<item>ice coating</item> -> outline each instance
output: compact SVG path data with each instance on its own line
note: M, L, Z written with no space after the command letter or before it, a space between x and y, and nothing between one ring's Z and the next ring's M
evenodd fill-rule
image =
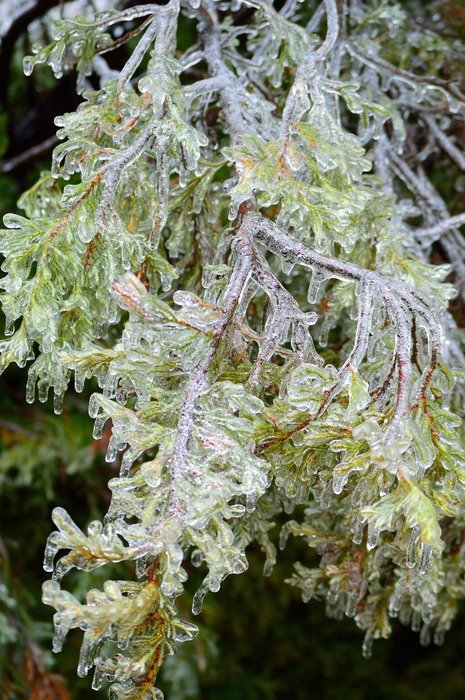
M5 257L2 302L7 322L1 348L2 367L31 360L26 401L53 399L58 413L72 372L77 392L93 377L100 388L88 402L95 437L115 472L109 486L113 497L104 523L95 521L84 530L60 507L52 513L56 528L46 544L45 567L55 578L44 586L44 601L56 608L54 649L59 650L69 629L80 627L85 634L77 673L84 675L95 666L94 688L110 682L112 697L122 700L161 697L152 684L164 656L195 634L195 626L177 619L173 601L184 589L187 555L205 576L193 600L193 612L199 615L205 595L218 591L225 576L246 572L246 549L255 539L263 551L265 573L269 574L276 558L273 528L278 516L284 521L279 544L283 548L289 535L301 537L319 557L318 568L297 564L289 583L301 589L303 599L325 598L329 615L351 617L364 632L363 654L370 655L373 641L390 633L388 615L412 626L425 644L431 636L439 643L450 625L452 602L444 584L461 543L456 525L465 483L465 464L452 368L463 355L447 305L454 289L443 281L452 269L458 292L464 293L463 243L459 230L465 215L452 215L424 171L427 154L437 147L459 169L465 162L453 135L454 117L464 101L455 84L425 73L418 75L385 61L382 42L402 34L413 61L406 11L390 2L376 22L363 2L350 3L346 17L333 0L309 4L309 23L302 22L301 3L289 0L278 10L263 0L224 3L196 0L187 7L174 0L164 5L148 5L55 24L52 43L25 60L25 72L45 61L59 77L80 57L78 91L83 91L95 61L101 89L86 90L81 108L56 119L62 143L54 150L52 170L35 194L22 197L25 216L7 215L0 245ZM107 581L82 604L56 584L71 568L86 571L125 561L135 562L137 582ZM104 57L112 26L139 21L136 46L119 74L109 69ZM196 42L184 52L175 47L180 12L195 20ZM421 154L408 134L415 113L428 141ZM451 266L427 264L430 246L439 239ZM224 20L246 6L250 24ZM115 643L121 652L112 658L99 653L106 641Z

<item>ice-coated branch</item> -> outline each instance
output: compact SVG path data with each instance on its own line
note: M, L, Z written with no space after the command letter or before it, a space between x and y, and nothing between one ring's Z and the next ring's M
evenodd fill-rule
M387 298L388 310L394 323L395 333L395 362L398 375L397 381L398 385L396 395L393 415L389 426L391 431L396 427L409 408L411 389L412 368L411 355L411 344L412 330L410 320L405 314L405 310L394 295L389 294Z
M371 325L375 302L371 283L363 280L360 284L358 318L353 347L344 363L338 372L337 379L330 388L326 390L325 398L319 407L317 415L321 415L341 390L349 379L352 373L357 371L367 352L370 338Z
M170 497L169 512L173 515L177 515L181 514L182 510L177 489L178 483L181 478L185 477L188 454L188 445L193 429L194 415L196 402L202 391L206 388L205 373L205 369L200 365L194 368L187 384L177 427L177 436L170 468Z
M158 6L163 11L155 15L131 56L125 65L118 78L118 86L121 91L128 84L151 45L155 42L157 55L163 55L167 50L172 40L173 27L176 27L176 19L179 13L179 0L171 0L167 5Z
M376 297L384 300L386 310L391 320L395 337L395 363L398 373L398 388L392 421L395 426L408 409L411 389L412 366L411 349L412 319L419 317L427 331L431 345L430 360L425 370L421 393L421 397L425 395L440 356L442 345L440 324L428 300L419 292L396 280L382 276L374 271L363 269L335 258L323 255L290 236L269 220L256 215L251 215L253 237L264 244L269 250L294 262L318 269L323 268L329 275L341 280L357 282L362 287L357 328L353 349L338 375L338 379L330 390L319 412L321 413L342 387L350 373L352 367L356 369L366 353L373 309L372 299Z
M177 436L171 465L170 478L171 485L170 492L170 504L169 509L171 514L183 514L177 491L177 486L181 478L184 478L188 469L188 444L192 434L196 407L196 403L202 392L208 388L207 374L213 361L217 350L227 331L250 276L252 265L252 255L250 243L248 239L248 222L243 222L239 229L235 243L236 263L232 272L229 284L223 296L220 317L215 325L212 344L209 352L202 362L193 368L186 387L177 429Z
M315 51L311 59L305 57L304 62L308 60L318 62L324 59L331 50L332 50L336 43L339 31L339 19L336 0L324 0L324 4L326 12L327 24L327 34L321 46Z
M440 239L440 243L446 253L455 273L459 289L463 295L465 291L465 246L463 238L456 228L463 223L462 213L452 218L444 201L419 165L417 174L405 160L395 153L393 149L389 149L389 160L390 166L394 172L405 184L410 191L429 207L425 211L425 218L430 221L437 221L435 225L429 228L422 228L414 230L414 234L423 249L428 249L434 241Z
M258 286L265 291L269 304L269 308L257 358L249 378L252 385L256 385L263 364L271 359L277 348L279 343L286 340L290 327L292 327L291 338L291 346L302 361L311 361L320 366L322 361L315 349L308 327L316 322L317 318L316 314L302 312L294 298L277 279L260 253L255 251L251 276Z
M150 119L133 143L126 149L121 152L104 166L102 179L103 191L99 204L99 208L97 218L103 221L105 221L123 171L133 163L140 156L144 149L148 148L151 140L153 138L154 124Z
M131 79L133 75L146 53L157 36L161 32L166 31L167 27L166 17L162 16L159 20L153 19L152 20L138 44L136 49L131 56L118 76L118 89L123 90L127 84Z
M106 13L102 13L92 24L95 26L109 26L123 22L127 22L152 15L156 15L161 16L167 14L171 14L173 10L173 6L177 4L177 0L170 0L170 2L163 4L159 4L149 3L145 5L138 5L118 12L110 11Z
M305 258L309 264L324 269L340 279L356 281L361 284L360 314L354 346L335 383L322 406L322 412L343 386L352 369L356 369L366 354L372 313L372 290L380 292L393 322L396 340L395 364L398 372L398 391L394 413L395 422L406 411L411 379L409 337L405 329L410 324L410 315L418 312L424 319L423 303L406 289L399 290L400 283L384 279L368 270L357 269L336 259L331 259L305 247L304 259L300 248L294 260L303 262ZM243 120L231 98L230 91L233 87L235 77L222 61L219 36L213 28L205 48L206 55L210 57L210 66L214 74L223 78L225 83L220 91L224 111L233 140L240 139L244 130ZM328 35L319 50L309 52L299 69L283 113L283 125L290 120L290 107L299 92L306 91L310 66L315 66L316 60L322 60L337 39L338 24L337 9L333 2L326 5L328 15ZM253 382L257 378L260 366L271 356L272 348L277 345L282 328L279 323L274 327L272 314L265 341L261 347L258 360L253 373ZM269 284L269 277L263 267L255 263L252 276L274 299L275 306L285 302L282 288L278 293L276 286ZM283 247L285 232L275 230L276 236L273 241L275 248L267 242L269 249L289 259L290 249ZM433 338L437 341L440 334L434 326L436 322L428 319L426 323ZM438 350L437 343L433 343L434 349L430 367L436 367ZM393 293L401 295L404 306L393 300ZM287 241L293 240L294 252L300 244L288 236ZM260 227L253 232L260 241ZM425 375L429 384L431 371L427 370ZM213 27L217 27L217 17L212 20ZM267 235L262 233L262 243ZM245 218L253 219L253 213ZM268 221L266 227L274 227ZM399 316L399 307L404 313ZM398 329L397 322L402 322Z
M293 121L298 121L309 105L308 96L309 91L314 102L321 102L324 98L318 86L317 65L323 61L336 42L339 30L339 21L336 0L324 0L327 18L327 35L321 46L316 49L312 48L308 49L301 64L297 70L294 82L288 94L283 112L280 134L281 140L286 143L291 125Z
M177 435L171 467L170 511L175 512L180 510L177 485L187 469L188 445L193 429L196 403L201 393L208 385L206 376L218 348L231 322L234 312L238 305L250 275L252 264L252 254L248 234L248 224L245 220L239 228L232 245L236 259L230 280L222 300L222 314L214 329L214 340L208 355L203 361L193 369L185 391L179 422L177 428ZM218 19L215 9L205 3L205 10L210 26L205 43L205 57L213 74L209 84L220 92L224 113L233 138L240 139L244 130L242 115L236 99L235 90L236 77L226 66L221 53L221 43L218 30Z
M227 66L222 55L221 46L221 31L215 9L210 4L206 4L206 11L209 24L209 29L206 34L204 45L204 53L211 72L215 78L220 80L221 90L220 88L221 104L227 121L230 137L232 143L239 143L244 133L245 129L243 114L237 97L238 83L237 77Z
M433 116L424 113L422 119L428 126L435 140L449 156L459 166L462 171L465 171L465 154L454 144L449 136L439 126Z
M413 609L440 632L453 606L443 582L456 570L449 554L462 529L465 471L459 426L464 414L453 391L454 366L465 366L460 334L446 307L452 288L443 282L449 266L429 266L432 244L437 240L453 266L455 286L465 288L464 214L453 215L428 176L439 149L460 168L465 164L458 143L444 131L463 97L454 83L435 76L458 74L432 34L424 35L421 76L387 62L396 47L419 65L406 4L384 3L380 12L366 1L325 0L310 4L287 0L277 10L269 0L170 0L57 24L54 41L27 61L26 69L47 62L58 75L76 65L84 87L93 69L101 79L100 90L85 91L81 107L57 120L68 140L55 150L53 175L21 200L27 216L7 218L0 246L5 258L1 300L12 336L1 341L2 362L24 364L35 353L27 397L32 400L37 379L42 400L51 385L60 396L73 370L78 390L94 375L103 391L93 394L89 407L98 440L108 419L112 424L106 459L112 463L121 452L121 473L109 483L113 495L105 523L93 522L85 535L63 510L54 510L55 531L48 541L46 567L58 574L135 560L139 582L109 582L83 605L52 582L44 587L44 600L58 609L55 624L60 641L72 626L85 631L80 673L96 665L95 688L109 679L115 700L159 698L152 685L161 662L177 640L192 638L194 628L175 619L174 602L188 574L187 559L205 568L205 578L193 601L196 614L207 590L217 591L226 575L246 571L246 548L255 538L273 561L272 517L284 518L298 504L310 504L303 523L288 522L284 531L302 535L321 558L318 570L299 566L292 580L308 598L326 596L329 608L353 616L370 639L387 634L386 604L409 620ZM98 55L124 45L127 61L118 73ZM96 656L105 641L117 644L124 653ZM179 20L190 39L187 51L176 44ZM128 29L104 34L105 28L136 20ZM63 191L59 176L74 176Z
M430 241L439 239L445 233L464 224L465 224L465 212L448 218L429 228L422 229L418 230L420 235Z
M398 67L376 55L368 54L361 50L353 40L347 38L347 47L351 54L367 66L385 71L404 81L440 87L451 95L462 104L465 104L465 96L461 91L456 84L448 80L429 75L419 75L408 70Z

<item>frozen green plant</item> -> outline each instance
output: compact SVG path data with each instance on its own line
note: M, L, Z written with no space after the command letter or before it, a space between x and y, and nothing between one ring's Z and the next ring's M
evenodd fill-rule
M416 24L422 3L412 3L412 14L395 2L350 0L273 4L265 0L173 0L54 23L52 43L25 60L25 71L47 61L57 76L76 65L83 100L77 111L56 119L62 144L55 148L52 171L19 200L26 216L7 215L0 245L5 257L2 302L10 338L1 343L1 366L30 362L27 401L45 400L53 387L57 413L72 372L78 392L94 376L103 390L92 395L89 409L98 439L108 419L113 427L106 460L121 459L121 476L110 481L112 500L104 523L92 522L84 533L64 510L56 507L44 565L54 578L44 585L44 602L56 608L54 649L59 651L69 628L84 630L78 674L95 667L94 688L109 680L113 699L160 698L154 684L162 659L195 633L194 625L177 619L174 603L186 580L188 559L206 574L192 604L197 614L207 591L218 591L225 576L247 570L246 547L256 539L266 555L265 573L270 573L277 553L269 535L278 514L284 521L280 544L291 534L302 537L321 558L318 569L298 564L290 583L301 588L304 599L325 598L330 615L350 615L365 633L364 652L369 655L372 639L389 636L392 616L440 642L463 596L465 456L462 431L464 359L459 331L446 306L456 292L465 293L464 243L459 229L465 214L450 216L423 163L438 148L454 167L464 168L465 158L449 131L464 112L465 99L453 77L443 78L444 65L463 58L464 47ZM59 579L73 567L85 571L124 561L134 561L137 581L108 581L82 603L60 587ZM102 56L138 32L138 42L121 72L113 71ZM187 51L176 48L179 15L191 20L195 37ZM430 265L428 256L437 241L450 264ZM100 78L100 89L92 89L86 78L94 71ZM452 271L454 285L443 281Z

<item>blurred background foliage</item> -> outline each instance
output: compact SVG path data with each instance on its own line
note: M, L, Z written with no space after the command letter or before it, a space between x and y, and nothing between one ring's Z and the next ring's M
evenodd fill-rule
M421 648L417 635L398 624L391 639L376 644L372 660L361 659L361 636L350 621L328 620L322 605L317 602L303 605L296 590L284 584L295 560L309 557L297 540L282 553L271 578L262 577L263 553L250 550L250 569L245 576L228 578L217 596L208 595L199 623L201 633L193 644L185 645L165 664L160 685L169 700L270 700L279 698L341 700L454 700L465 697L465 614L463 610L442 648ZM89 386L86 395L67 394L63 415L55 417L50 404L27 406L24 397L27 370L12 368L1 378L0 413L0 700L85 700L107 696L88 690L88 683L76 677L75 668L81 633L73 632L57 662L51 653L51 611L40 602L44 543L51 527L50 511L57 502L69 510L80 526L103 516L109 501L108 481L118 468L103 461L109 434L93 442L91 421L87 416L87 400L93 388ZM0 47L0 214L15 210L16 199L47 169L55 142L54 116L76 108L77 100L72 73L55 82L45 67L26 79L22 72L22 57L30 51L29 27L60 1L38 0L11 24ZM450 32L465 38L465 3L461 0L431 3L431 16L440 11ZM458 172L444 172L440 163L434 163L441 192L449 201L451 213L461 203L454 200L465 187L457 187ZM102 585L99 572L74 579L74 594ZM111 53L112 67L117 69L123 64L128 47ZM187 22L180 29L179 45L188 44L190 28ZM183 619L190 619L189 600L179 603ZM121 579L131 574L119 567L114 576ZM196 590L196 570L191 572L190 590ZM7 2L0 0L0 13Z

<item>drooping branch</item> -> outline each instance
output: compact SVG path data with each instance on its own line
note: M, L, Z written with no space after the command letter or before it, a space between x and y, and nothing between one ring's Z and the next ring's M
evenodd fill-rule
M398 372L398 388L392 421L395 425L408 408L411 389L412 366L411 351L411 329L412 319L416 316L420 317L427 331L431 344L430 361L425 371L421 394L425 395L441 352L441 328L436 316L431 309L428 299L424 299L421 293L409 287L400 281L385 277L376 272L360 268L352 264L322 254L310 248L283 231L274 223L263 217L251 213L253 237L265 245L268 249L276 254L311 268L324 269L329 275L341 280L356 282L361 286L362 291L357 329L353 348L346 362L340 370L337 382L329 391L328 397L320 410L320 414L344 384L352 366L357 368L366 353L371 320L373 296L384 300L386 310L391 319L396 342L395 361Z
M73 369L80 389L86 376L96 376L104 392L93 395L90 408L99 440L107 418L113 422L106 460L123 451L121 474L111 482L112 498L106 524L92 523L86 536L62 513L54 514L59 533L51 537L47 566L51 568L58 550L68 550L54 570L91 569L113 561L136 560L141 582L92 594L88 610L54 586L45 587L45 600L58 609L57 627L70 620L95 639L81 671L96 665L101 678L123 679L115 691L125 700L150 691L161 658L177 637L172 605L188 573L182 565L188 555L208 571L194 602L195 613L207 589L217 591L224 576L246 570L245 549L255 536L268 554L274 548L267 535L274 514L312 500L311 522L288 526L324 554L318 576L299 570L298 583L312 596L312 576L331 607L354 616L367 633L367 643L380 633L379 610L397 583L409 614L423 586L431 621L431 588L423 582L430 556L435 555L433 578L442 565L441 518L455 512L465 483L446 381L439 371L443 341L438 308L445 305L450 291L427 264L431 243L437 236L457 270L463 247L459 230L464 215L452 216L427 177L424 163L439 147L459 165L452 140L445 141L434 131L442 125L437 113L422 152L415 151L415 124L407 133L408 156L399 154L409 98L425 103L406 72L383 63L385 34L367 16L359 23L363 2L323 0L305 27L309 10L296 0L286 0L277 11L266 0L243 0L241 10L235 3L173 1L102 14L95 22L68 22L64 42L92 38L83 77L95 69L103 89L84 96L83 109L62 119L73 150L62 149L67 174L84 173L80 189L57 192L52 224L39 207L3 239L7 262L4 304L14 322L23 315L21 329L1 347L25 362L36 345L41 345L31 378L39 377L42 399L51 380L62 387ZM95 56L137 35L139 42L120 74ZM175 41L179 12L192 21L192 45L184 54ZM101 41L101 29L138 18L143 21L118 39ZM98 645L108 639L128 645L123 655L95 659ZM114 640L111 610L116 602L129 635ZM415 206L396 203L396 176L409 187ZM106 323L124 331L111 349L100 342L107 332ZM156 592L132 627L132 613L147 592ZM383 561L366 554L381 537ZM357 53L359 46L373 46L374 61ZM408 225L411 214L423 216L422 228ZM23 302L39 298L31 314L25 315ZM454 465L440 452L453 444ZM366 173L373 155L379 179ZM46 51L38 56L52 65L56 57ZM56 367L69 373L56 381ZM448 316L447 339L455 332ZM385 598L374 605L377 587ZM95 235L86 251L84 238ZM453 352L464 358L457 341ZM320 316L321 327L309 332Z

